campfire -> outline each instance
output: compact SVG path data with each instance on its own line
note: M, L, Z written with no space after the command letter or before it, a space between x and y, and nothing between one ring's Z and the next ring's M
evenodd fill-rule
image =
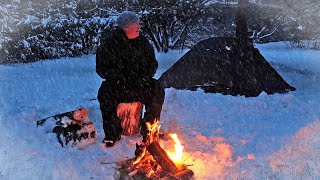
M158 120L154 124L146 123L147 128L149 133L148 133L147 137L141 144L137 144L135 153L136 157L134 159L118 162L117 167L118 165L116 177L118 179L131 179L135 180L150 179L177 180L187 180L192 178L194 174L192 170L188 169L186 165L183 164L182 157L183 147L180 142L176 134L169 134L175 143L174 148L176 152L167 152L160 146L159 141L159 130L160 128Z

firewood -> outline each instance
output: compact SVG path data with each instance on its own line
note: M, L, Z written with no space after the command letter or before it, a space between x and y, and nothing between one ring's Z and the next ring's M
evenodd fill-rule
M174 176L180 180L189 180L194 176L194 172L192 170L188 169L183 171L182 171L175 174Z
M138 172L138 170L136 168L135 170L127 174L131 177L137 174Z
M178 169L175 164L169 157L167 153L163 150L157 141L154 141L148 145L147 148L148 151L158 163L160 165L164 172L168 173L175 174L178 172Z
M173 175L171 174L169 174L160 180L189 180L193 179L194 174L192 170L188 169L187 170L183 170Z

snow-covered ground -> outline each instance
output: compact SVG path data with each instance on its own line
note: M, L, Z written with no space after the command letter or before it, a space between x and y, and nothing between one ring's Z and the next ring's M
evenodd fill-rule
M315 51L289 48L285 43L270 43L256 46L263 55L289 84L297 88L293 93L268 95L263 93L253 98L247 98L240 96L227 96L220 94L206 94L202 90L190 91L167 89L161 120L161 131L177 133L184 146L183 162L192 166L188 167L195 172L195 179L313 179L320 179L320 51ZM113 147L108 149L101 148L100 143L104 136L102 128L101 116L98 102L94 100L101 82L100 78L95 72L95 55L89 55L78 58L72 58L43 61L27 64L0 65L0 165L0 179L85 179L114 179L115 166L113 162L134 157L135 143L141 141L141 136L125 137ZM35 121L55 114L75 109L80 107L86 107L89 111L89 117L95 124L98 130L98 138L96 143L82 150L69 147L62 148L53 133L45 133L45 129L36 127ZM157 78L176 61L184 53L171 52L167 54L157 54L159 66L156 76ZM171 139L166 139L161 143L166 145L165 149L171 149ZM106 162L110 164L100 164Z

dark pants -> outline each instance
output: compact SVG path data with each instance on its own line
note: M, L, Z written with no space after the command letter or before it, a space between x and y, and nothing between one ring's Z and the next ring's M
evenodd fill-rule
M102 83L98 93L98 99L100 106L103 122L103 126L105 134L106 139L116 141L120 139L122 131L121 122L117 115L117 108L120 103L124 103L139 102L145 105L144 122L149 122L153 124L155 119L160 120L160 116L164 99L164 90L158 81L154 79L149 80L134 84L128 84L124 85L118 84L112 84L105 81Z

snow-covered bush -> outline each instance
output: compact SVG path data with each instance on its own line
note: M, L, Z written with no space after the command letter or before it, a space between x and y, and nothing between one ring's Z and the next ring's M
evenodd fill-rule
M70 21L66 21L62 23L58 23L54 21L48 23L45 27L41 26L24 28L26 34L22 34L17 37L15 33L11 33L18 38L12 39L4 40L0 51L2 56L2 63L9 63L12 61L30 62L42 59L47 59L65 56L77 56L82 54L86 54L93 51L97 45L99 33L105 24L98 20L94 19L88 19L84 20L80 20L76 22Z
M93 52L98 43L99 34L109 21L109 16L106 15L106 10L97 8L87 10L83 7L89 8L91 6L82 6L87 2L80 2L71 0L67 2L62 2L56 1L51 3L45 2L32 3L32 2L27 3L18 1L10 1L6 4L0 6L0 16L5 17L0 20L2 25L0 28L2 32L0 38L1 45L0 48L0 63L32 62L41 59L47 59L65 56L77 56ZM47 5L39 7L43 3ZM29 7L25 9L21 7L25 6ZM63 4L58 5L59 2Z

